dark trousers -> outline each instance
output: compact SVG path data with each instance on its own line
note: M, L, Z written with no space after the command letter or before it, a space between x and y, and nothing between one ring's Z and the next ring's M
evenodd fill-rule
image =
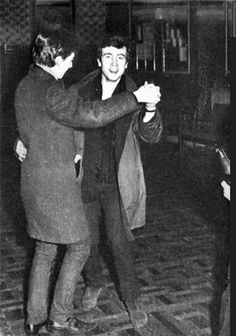
M119 284L122 300L127 301L135 301L140 295L140 287L136 275L135 261L131 245L126 236L122 220L120 207L119 196L116 184L107 184L101 183L96 186L97 196L98 194L96 201L90 202L85 204L86 214L89 223L91 244L90 255L85 265L84 270L87 286L102 287L104 283L103 278L98 245L100 241L100 236L99 227L101 216L104 215L103 222L105 226L106 238L111 249L115 267L119 282Z
M64 323L73 313L73 300L74 294L81 272L89 254L89 239L86 240L66 245L66 251L62 263L56 284L52 304L49 315L49 318L54 321L60 323ZM29 324L39 324L45 321L48 316L48 309L47 305L48 301L48 296L50 272L52 264L57 252L58 245L40 241L36 241L36 248L31 270L29 281L29 286L27 308L27 318L26 322Z
M220 316L220 327L219 336L230 336L230 294L230 282L222 295L221 301Z

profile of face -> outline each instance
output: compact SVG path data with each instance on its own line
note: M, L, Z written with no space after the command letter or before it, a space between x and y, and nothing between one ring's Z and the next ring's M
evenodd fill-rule
M59 79L63 78L63 77L67 71L71 68L72 68L73 64L74 56L75 58L75 53L72 52L69 56L64 59L60 56L57 56L55 60L55 63L54 70L57 78Z
M102 53L100 59L97 59L98 65L101 69L103 78L107 81L110 81L115 82L119 81L121 77L124 73L128 65L127 58L127 49L125 46L121 48L117 48L112 46L108 46L103 48L102 49Z

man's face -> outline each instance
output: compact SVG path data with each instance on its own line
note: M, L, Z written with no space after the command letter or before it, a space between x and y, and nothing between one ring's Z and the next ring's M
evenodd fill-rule
M119 49L115 47L110 46L102 49L102 51L101 60L97 59L98 65L101 69L103 77L105 80L115 82L120 80L121 76L123 75L128 64L127 61L127 48L123 47Z

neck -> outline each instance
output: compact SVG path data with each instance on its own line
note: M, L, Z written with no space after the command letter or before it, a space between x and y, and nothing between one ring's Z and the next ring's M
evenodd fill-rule
M105 78L106 77L102 75L101 86L102 84L102 100L104 100L110 98L115 90L117 86L120 81L121 78L120 78L116 81L110 81Z
M58 78L54 70L54 67L50 67L40 64L36 63L36 65L43 69L43 70L51 75L57 80L58 80Z

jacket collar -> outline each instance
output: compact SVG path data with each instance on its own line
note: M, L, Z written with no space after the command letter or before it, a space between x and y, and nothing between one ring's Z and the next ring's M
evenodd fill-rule
M50 81L58 84L63 86L64 84L63 79L56 80L53 76L44 70L40 67L35 64L31 64L29 70L29 75L33 77L40 78L41 80Z
M102 95L102 86L101 82L102 78L102 74L101 71L99 71L97 76L94 79L92 83L94 90L92 91L96 92L94 97L93 98L97 99L101 99ZM116 88L113 94L118 94L126 90L126 78L125 74L121 77L120 81L116 87Z

